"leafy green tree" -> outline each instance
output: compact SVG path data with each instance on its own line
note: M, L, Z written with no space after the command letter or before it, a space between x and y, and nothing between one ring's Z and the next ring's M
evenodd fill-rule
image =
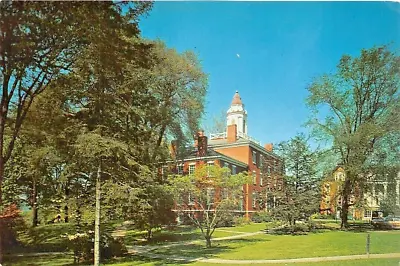
M338 65L336 73L316 78L308 88L310 94L307 99L308 106L313 110L314 117L309 123L320 136L332 144L332 149L340 156L339 163L344 167L346 175L341 194L342 198L341 227L348 227L348 211L350 203L350 196L355 187L364 187L368 174L367 168L368 160L376 147L382 144L391 133L398 131L400 122L398 114L400 109L399 96L400 58L394 53L389 50L387 46L380 46L369 49L363 49L359 57L352 57L348 55L343 55ZM324 120L320 118L322 112L327 114Z
M196 227L200 229L206 241L206 247L211 248L211 238L216 228L234 217L234 212L238 210L239 199L243 192L243 185L249 182L248 176L242 172L233 176L228 168L222 168L218 166L201 166L196 169L193 175L180 176L174 175L169 178L171 189L176 201L175 209L179 215L184 215L188 217Z
M314 213L318 211L320 197L319 196L319 180L316 169L317 161L317 153L311 150L306 138L303 134L299 134L288 141L279 143L276 152L282 159L285 172L285 176L278 177L274 174L270 174L272 166L274 167L268 159L263 163L263 177L265 181L266 179L269 198L275 198L274 206L271 210L272 215L279 219L287 221L290 225L294 225L297 220L306 220Z
M137 25L138 16L148 9L151 4L142 2L128 4L128 8L122 11L122 7L127 3L117 2L90 3L68 2L49 2L45 3L2 1L0 5L0 79L1 86L0 105L0 208L2 208L2 185L4 178L5 165L9 161L23 122L34 99L53 81L71 70L71 65L81 56L82 50L92 43L100 43L106 40L118 40L118 34L123 33L125 39L138 35L139 31ZM3 258L1 235L0 232L0 264ZM10 128L10 134L6 135L6 127Z

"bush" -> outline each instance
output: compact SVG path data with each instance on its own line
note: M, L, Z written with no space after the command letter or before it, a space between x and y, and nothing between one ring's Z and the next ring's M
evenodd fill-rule
M233 218L233 222L235 226L245 225L246 224L250 224L250 221L244 217L242 216L237 216Z
M312 217L309 218L314 219L335 219L335 215L333 214L327 214L329 215L325 214L316 213L310 216Z
M86 233L77 233L73 235L67 235L68 239L68 248L74 252L74 263L87 262L92 261L94 257L94 231L89 231ZM100 252L102 260L107 259L114 257L122 256L127 253L127 249L123 242L121 238L114 239L114 238L106 233L102 233L100 241Z
M272 230L276 228L281 226L282 224L282 222L278 221L272 221L270 222L266 222L266 230Z
M267 212L263 211L262 212L258 212L254 213L252 217L252 221L256 223L268 222L272 222L273 220L273 218Z
M302 223L298 223L294 225L287 225L271 230L273 234L284 235L289 235L287 234L296 235L304 235L308 234L309 231L310 233L310 226L309 228L308 224Z
M14 247L18 246L19 242L17 239L17 233L18 229L24 228L25 226L24 220L20 214L21 212L15 204L12 204L4 209L0 214L0 225L2 236L2 244L6 252Z

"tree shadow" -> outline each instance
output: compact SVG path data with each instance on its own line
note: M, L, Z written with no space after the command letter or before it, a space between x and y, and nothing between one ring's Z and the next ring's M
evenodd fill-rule
M152 251L154 254L170 256L173 258L173 256L191 258L200 258L198 257L208 258L215 257L216 255L236 249L232 244L239 244L239 246L247 245L252 243L269 241L271 240L252 238L240 238L236 239L219 241L212 241L212 247L208 248L205 246L205 242L195 243L190 243L178 245L160 247Z
M134 265L149 265L150 262L156 266L169 265L176 265L178 261L171 259L151 258L143 256L137 255L130 255L122 258L114 259L104 262L104 265L119 263L129 263L134 262ZM180 260L179 263L181 265L188 265L194 262L193 260Z
M196 240L202 239L202 233L194 231L196 229L192 227L176 227L176 228L165 230L158 230L153 233L153 237L149 240L145 239L146 234L145 232L131 231L127 233L124 239L125 243L129 245L157 245L162 244L179 242L183 241Z

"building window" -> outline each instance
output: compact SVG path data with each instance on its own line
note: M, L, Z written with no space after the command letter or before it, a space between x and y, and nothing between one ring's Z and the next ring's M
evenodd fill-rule
M224 199L228 199L228 189L224 188L221 190L221 198Z
M210 167L214 165L214 161L210 161L208 162L207 163L207 168L208 166L207 171L207 175L209 178L210 174Z
M328 183L326 184L325 185L325 189L326 193L330 193L330 184Z
M256 151L253 151L252 154L252 160L253 164L256 164Z
M260 174L260 186L263 186L263 177L261 173Z
M264 159L262 154L260 154L260 158L259 167L261 170L263 166L263 161Z
M237 169L235 165L232 165L232 173L234 176L237 172Z
M256 172L254 169L252 172L253 184L256 185L257 183L257 179Z
M190 192L189 191L188 198L188 205L194 205L194 198Z
M183 164L179 164L181 165L177 165L177 174L182 175L183 173L183 166L184 168Z
M270 176L271 176L271 168L269 165L267 168L267 175Z
M189 175L193 175L195 170L196 166L195 164L191 164L190 166L189 164Z
M213 188L208 188L207 191L207 204L210 205L214 204L215 194L215 189Z
M336 174L335 177L335 181L344 181L345 177L344 179L344 174L340 172Z
M257 200L257 195L254 191L252 194L252 208L255 209L256 208Z
M365 210L364 215L365 218L371 218L372 216L372 211L370 210Z
M244 210L243 206L244 204L243 197L240 197L239 202L239 211L243 211Z

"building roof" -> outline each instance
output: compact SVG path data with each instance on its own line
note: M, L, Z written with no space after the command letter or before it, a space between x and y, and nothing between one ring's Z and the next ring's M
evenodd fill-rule
M248 165L240 161L225 155L216 151L209 147L208 146L207 151L205 156L199 157L197 154L197 149L194 149L189 152L182 161L190 161L205 160L210 159L208 160L215 159L220 159L224 161L228 162L232 164L246 168Z
M243 138L239 138L234 142L228 142L227 138L220 138L222 139L217 139L209 140L208 145L209 143L209 147L214 148L220 149L232 147L237 146L250 146L255 149L264 154L266 154L275 158L280 159L280 156L272 152L268 151L263 147L259 144L251 140Z
M231 105L241 105L243 104L240 96L237 90L236 93L234 95Z

